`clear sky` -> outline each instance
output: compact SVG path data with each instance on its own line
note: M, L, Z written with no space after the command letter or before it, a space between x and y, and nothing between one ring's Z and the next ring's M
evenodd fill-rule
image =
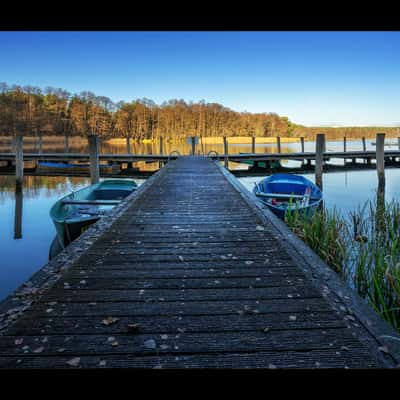
M383 126L400 126L400 32L0 32L0 82L11 84L60 87L76 94L87 89L98 95L108 96L114 101L128 101L146 97L158 103L174 98L196 101L217 102L237 111L272 112L288 116L291 121L310 126L378 125Z

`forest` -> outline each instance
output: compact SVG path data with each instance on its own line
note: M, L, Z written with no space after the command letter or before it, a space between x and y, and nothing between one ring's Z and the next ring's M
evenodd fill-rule
M325 133L329 139L340 139L344 136L351 138L374 137L377 132L384 132L389 136L398 136L399 128L377 127L343 127L339 128L323 127L307 127L291 122L287 116L280 116L274 112L256 113L234 111L218 103L196 102L187 102L181 99L168 100L159 105L147 98L138 99L131 102L120 101L116 103L104 96L97 96L88 90L74 95L63 89L48 87L44 89L32 86L22 86L0 83L0 136L42 136L46 135L81 136L96 134L106 138L119 137L130 137L135 140L154 139L160 136L171 139L181 139L188 136L217 137L225 136L290 137L304 137L312 140L317 133Z

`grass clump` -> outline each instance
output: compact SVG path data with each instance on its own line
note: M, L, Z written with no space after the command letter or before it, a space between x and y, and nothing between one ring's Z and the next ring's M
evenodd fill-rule
M312 248L321 258L356 290L362 297L366 299L379 314L400 332L400 203L394 201L387 203L368 201L346 218L342 217L335 209L331 210L324 209L316 211L313 216L308 218L297 210L286 214L285 220L294 233Z

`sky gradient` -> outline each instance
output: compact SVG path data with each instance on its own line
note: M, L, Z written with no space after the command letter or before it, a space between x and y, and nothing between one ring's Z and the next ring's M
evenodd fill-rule
M218 102L236 111L273 112L287 116L293 122L309 126L400 126L400 32L0 32L0 82L11 84L60 87L74 94L88 89L98 95L108 96L114 101L129 101L145 97L159 103L174 98L195 101Z

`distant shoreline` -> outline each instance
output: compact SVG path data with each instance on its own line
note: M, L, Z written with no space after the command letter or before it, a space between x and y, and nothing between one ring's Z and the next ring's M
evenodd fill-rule
M227 136L227 142L230 144L252 144L252 136ZM47 144L51 143L56 144L65 142L65 137L58 135L45 135L41 138L43 139L43 144ZM114 145L126 145L126 137L112 138L103 137L100 141ZM205 144L223 144L223 137L201 137L200 143ZM277 144L277 138L275 137L255 137L255 144ZM142 143L144 144L159 143L159 138L138 140L131 137L131 143ZM300 143L300 137L280 137L281 143ZM69 143L71 146L75 142L87 141L85 136L69 136ZM176 138L164 137L164 142L170 143L185 142L187 138ZM13 136L0 136L0 144L8 144L12 142ZM34 136L24 136L24 143L33 143L37 142L38 138ZM396 140L396 142L386 143L389 144L397 144L398 135L393 136L388 134L385 138L385 140ZM343 138L339 138L330 139L329 136L325 140L333 142L343 142ZM361 141L363 139L359 137L346 137L347 141ZM376 136L366 137L366 139L370 141L375 141ZM315 139L304 138L305 142L313 142Z

